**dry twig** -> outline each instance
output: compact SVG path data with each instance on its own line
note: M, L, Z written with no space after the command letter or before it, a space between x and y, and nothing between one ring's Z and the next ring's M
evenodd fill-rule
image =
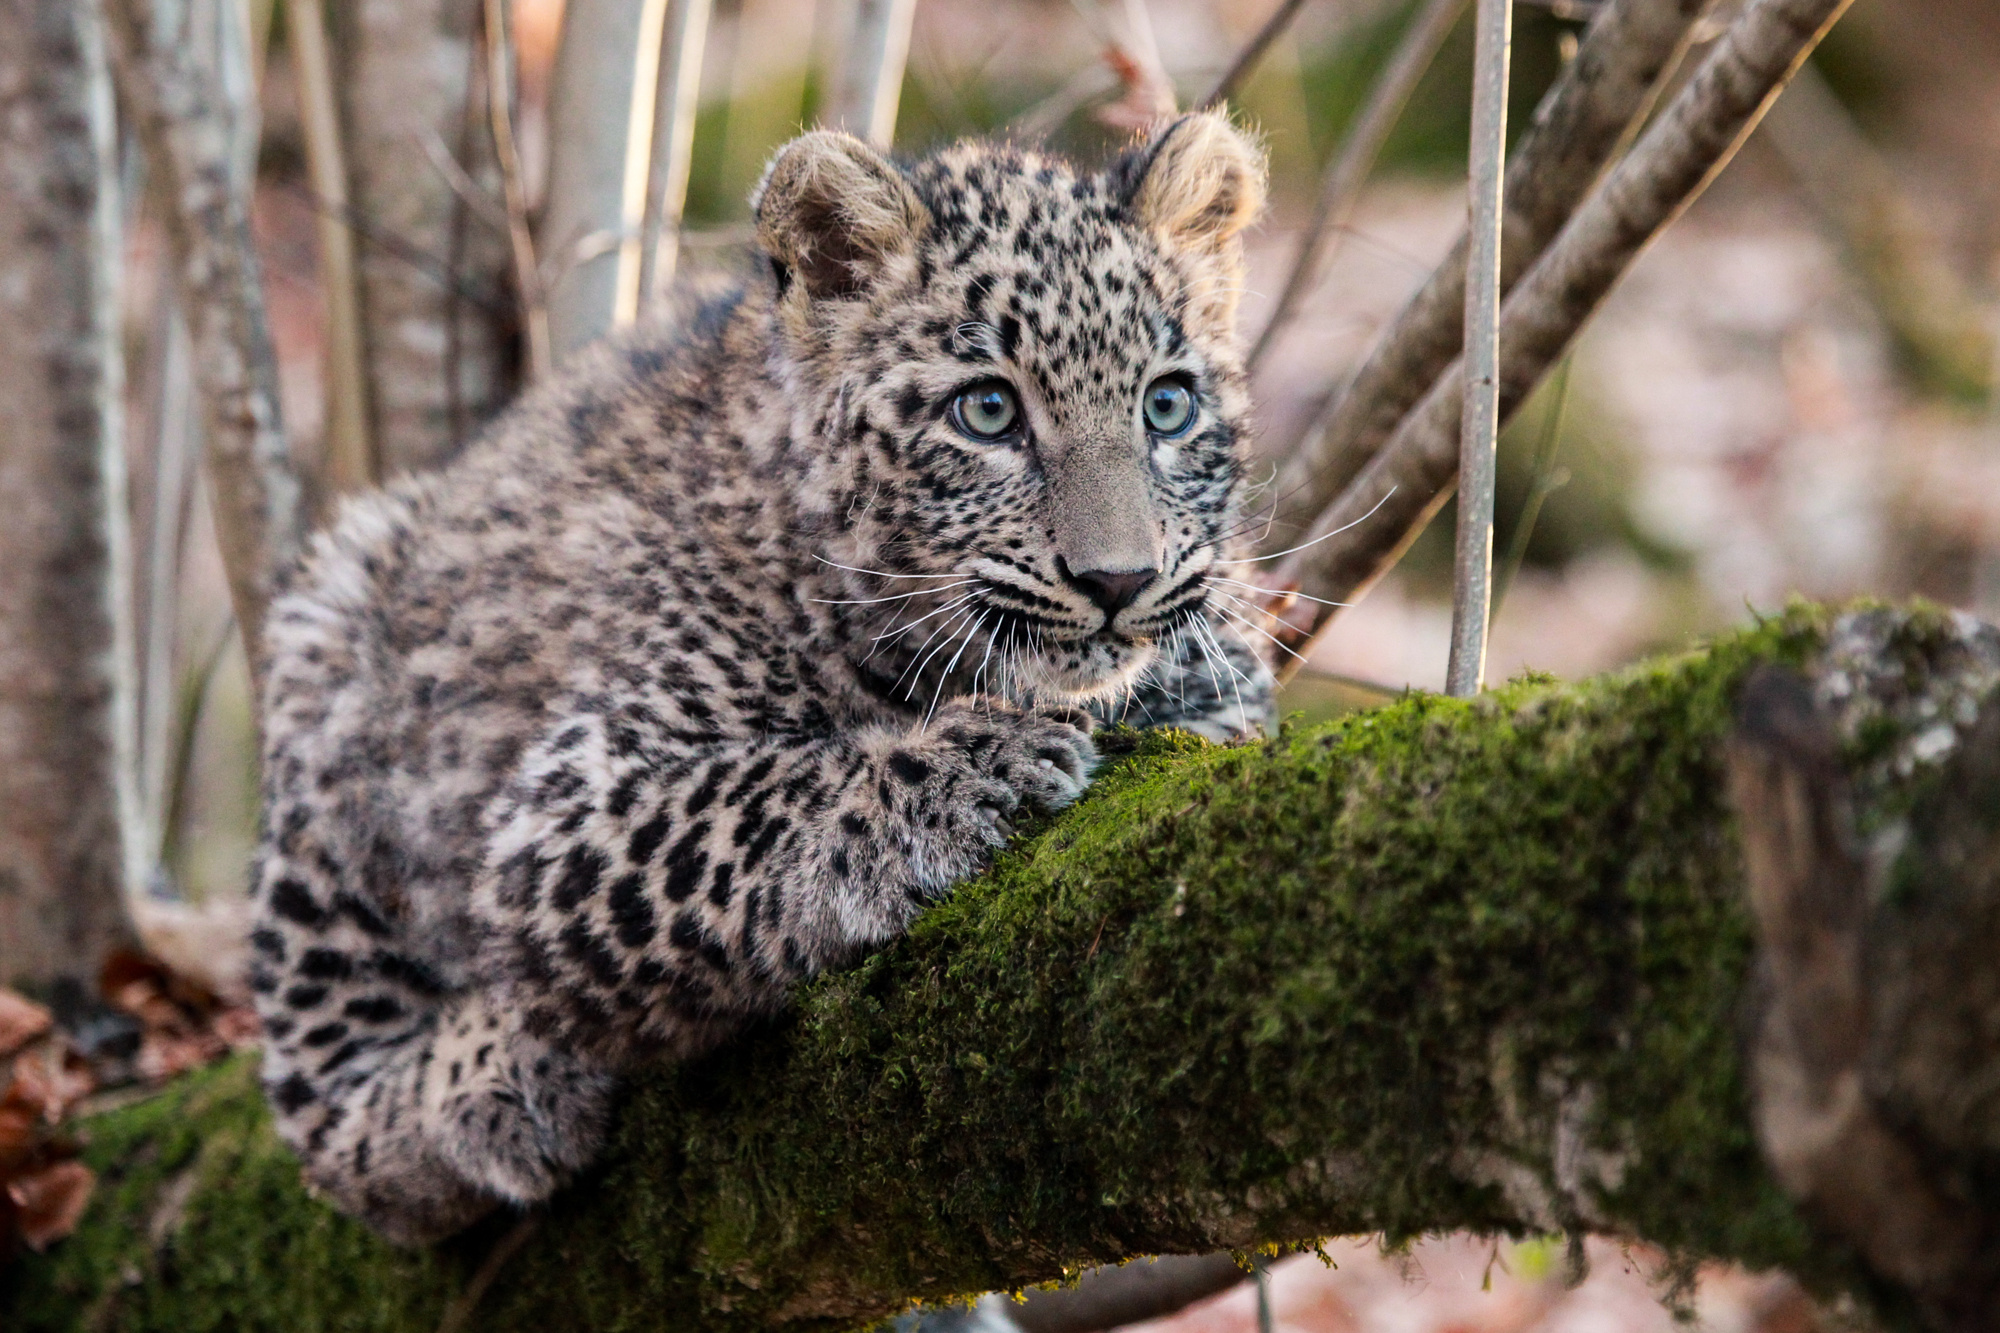
M1313 213L1301 236L1286 281L1245 362L1253 374L1317 275L1328 239L1346 225L1362 187L1411 95L1469 0L1426 0L1350 125L1340 147L1323 174Z
M503 184L527 353L527 378L532 382L545 377L552 363L551 340L546 297L528 218L528 200L513 124L515 89L514 65L506 0L483 0L488 70L487 82L490 117Z
M623 162L610 328L628 328L637 320L646 289L646 218L651 192L651 173L656 154L654 141L670 0L642 0L637 13L636 48L623 143Z
M1291 24L1304 5L1304 0L1282 0L1279 6L1240 51L1212 88L1197 104L1198 110L1209 110L1220 106L1234 96L1248 80L1270 48Z
M1507 297L1502 309L1499 408L1503 421L1521 403L1570 342L1648 240L1675 218L1730 159L1797 67L1852 0L1753 0L1657 121L1564 227L1560 235ZM1457 470L1462 370L1454 364L1403 420L1385 447L1313 525L1309 538L1335 531L1369 513L1369 521L1293 554L1272 576L1280 586L1296 579L1307 596L1351 603L1385 572L1452 493ZM1313 633L1323 630L1332 608L1323 608Z
M1499 419L1501 239L1507 98L1511 49L1512 0L1479 0L1471 131L1468 250L1464 328L1466 349L1460 406L1460 473L1463 481L1456 539L1453 618L1446 688L1453 697L1472 697L1482 688L1491 597L1492 547Z
M702 68L712 0L677 0L659 67L648 187L641 238L640 301L643 308L657 301L671 282L678 264L684 208L691 168Z
M1615 0L1598 18L1515 147L1507 175L1502 261L1503 291L1541 254L1634 126L1646 117L1664 73L1674 64L1711 0ZM1273 453L1287 461L1274 492L1279 498L1274 527L1288 545L1338 494L1380 447L1462 347L1465 249L1462 241L1393 321L1336 400L1330 391L1310 414L1305 440L1277 442Z

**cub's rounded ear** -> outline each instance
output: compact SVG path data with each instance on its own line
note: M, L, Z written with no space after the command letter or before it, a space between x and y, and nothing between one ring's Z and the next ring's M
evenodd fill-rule
M1261 147L1217 112L1197 112L1183 116L1165 127L1152 141L1120 162L1125 199L1135 219L1172 248L1219 252L1260 214L1265 200L1266 160Z
M879 276L890 259L910 249L928 221L927 211L904 177L876 151L848 133L821 130L808 133L784 145L773 158L751 199L759 245L815 298L851 295Z

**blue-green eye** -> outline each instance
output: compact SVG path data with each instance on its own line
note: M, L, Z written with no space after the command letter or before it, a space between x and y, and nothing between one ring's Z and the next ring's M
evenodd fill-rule
M981 383L961 392L952 402L950 412L951 421L962 433L975 440L995 441L1017 433L1021 416L1018 400L1013 390L1003 382L995 380Z
M1184 380L1170 376L1155 380L1145 391L1143 409L1148 429L1153 435L1171 438L1184 433L1191 425L1196 415L1196 404L1193 392Z

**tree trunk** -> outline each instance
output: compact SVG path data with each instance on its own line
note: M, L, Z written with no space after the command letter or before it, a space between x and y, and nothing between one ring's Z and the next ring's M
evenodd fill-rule
M329 6L343 77L339 82L353 206L360 229L361 304L376 450L384 475L440 466L512 397L517 384L509 252L500 182L486 107L477 0L368 0Z
M123 903L118 792L123 776L115 709L132 701L115 688L113 568L124 555L122 381L115 283L119 260L114 130L100 16L92 0L0 0L0 372L0 653L0 983L44 986L67 977L91 989L106 952L132 938Z
M547 278L551 352L557 364L614 329L622 290L637 294L646 168L651 163L652 102L639 122L632 119L633 92L642 76L649 90L657 86L659 30L645 21L661 9L660 0L569 0L565 7L548 113L551 142L562 147L551 159L546 211L538 235L538 259Z
M290 458L279 401L278 370L250 226L250 162L253 71L241 11L219 0L115 0L106 11L122 110L145 156L152 185L162 200L178 297L189 327L196 385L202 400L207 478L215 531L254 679L261 676L260 625L276 579L297 551L305 535L304 491Z
M609 1158L527 1234L503 1217L434 1252L398 1252L307 1198L265 1118L246 1061L89 1124L89 1160L108 1180L77 1236L0 1280L0 1317L9 1329L436 1329L442 1316L479 1329L853 1327L922 1298L1019 1286L1139 1253L1204 1251L1347 1233L1600 1231L1657 1242L1679 1257L1789 1267L1822 1293L1844 1290L1957 1331L1994 1328L1993 1164L2000 1155L2000 1100L1960 1094L2000 1086L2000 856L1975 850L2000 836L2000 767L1966 735L1999 733L2000 633L1937 611L1827 614L1803 608L1698 652L1576 686L1523 681L1469 702L1421 696L1262 744L1220 750L1172 733L1134 741L1077 809L1033 832L876 957L802 987L793 1013L710 1059L636 1077ZM1829 926L1865 924L1866 951L1787 924L1785 883L1804 826L1861 875ZM1901 1174L1934 1208L1945 1250L1917 1261L1850 1187ZM1832 1105L1895 1172L1829 1169L1809 1118ZM1863 1024L1829 1045L1810 1030L1821 1009ZM1800 940L1849 969L1793 966ZM1730 776L1755 834L1746 863ZM1846 1070L1836 1104L1813 1079Z

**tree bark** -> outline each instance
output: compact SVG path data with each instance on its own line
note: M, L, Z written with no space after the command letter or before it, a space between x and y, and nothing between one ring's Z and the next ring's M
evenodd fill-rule
M0 0L0 404L0 698L0 984L48 985L66 977L91 990L107 952L133 938L123 903L119 797L134 779L118 741L130 732L129 655L121 692L115 598L113 579L125 560L121 374L116 289L119 254L114 130L100 12L91 0Z
M398 1252L307 1198L263 1114L249 1063L230 1064L87 1126L90 1162L107 1180L77 1236L0 1279L0 1317L9 1329L432 1329L470 1281L492 1281L469 1325L485 1329L855 1327L907 1302L1043 1282L1134 1254L1198 1252L1358 1232L1598 1230L1657 1242L1687 1263L1711 1257L1792 1269L1820 1292L1854 1291L1891 1313L1923 1306L1938 1329L1990 1329L1990 1304L1961 1319L1936 1294L1975 1290L1996 1257L1991 1171L2000 1151L2000 1098L1962 1093L2000 1085L2000 877L1952 853L2000 834L1988 757L1962 738L2000 730L2000 633L1939 611L1831 614L1804 607L1702 650L1581 685L1520 682L1469 702L1422 696L1268 742L1223 750L1171 733L1134 741L1078 808L1028 835L878 956L802 987L792 1013L709 1059L637 1076L606 1162L560 1199L528 1238L504 1216L433 1252ZM1957 1249L1914 1277L1867 1227L1789 1123L1786 1025L1816 994L1772 960L1794 947L1756 854L1745 861L1728 792L1755 789L1771 709L1735 721L1746 678L1794 670L1856 840L1903 891L1848 900L1868 944L1861 1034L1835 1055L1875 1060L1858 1093L1885 1160L1952 1204ZM520 1248L488 1270L501 1237ZM1807 822L1839 827L1831 805Z
M183 0L110 0L108 25L122 102L162 200L180 298L187 317L205 425L206 463L216 530L238 623L243 628L253 676L262 672L257 632L275 580L297 550L305 532L304 492L288 452L278 397L276 361L250 227L246 118L252 74L247 50L228 36L233 9Z
M479 427L510 400L518 384L515 330L506 296L512 285L500 179L480 74L479 0L370 0L331 6L353 208L370 229L401 243L394 251L360 240L361 313L377 457L384 475L434 468L448 461ZM425 266L411 263L405 249L431 258Z

